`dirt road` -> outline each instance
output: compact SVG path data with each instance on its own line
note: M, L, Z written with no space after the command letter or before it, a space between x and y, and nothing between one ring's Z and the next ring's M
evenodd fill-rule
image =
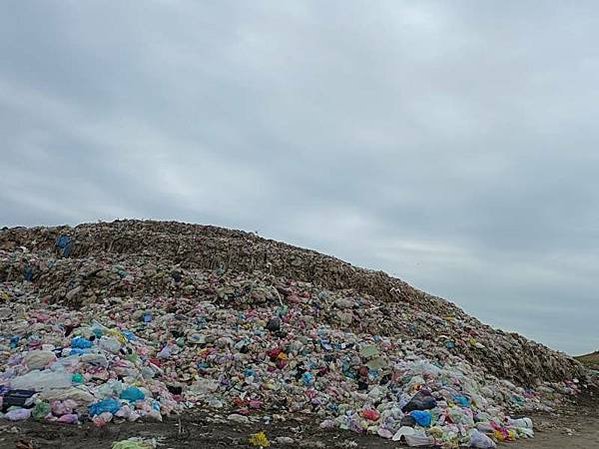
M559 417L553 416L542 416L536 417L535 423L538 428L534 439L524 441L508 446L520 449L599 449L599 411L596 406L594 409L588 408L582 408L577 411L573 410Z

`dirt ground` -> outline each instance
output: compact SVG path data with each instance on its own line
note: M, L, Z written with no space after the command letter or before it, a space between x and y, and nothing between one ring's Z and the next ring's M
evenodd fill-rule
M353 448L376 449L401 447L399 443L372 436L366 436L347 431L322 431L311 417L297 418L281 424L257 424L249 426L231 424L221 417L206 413L198 413L166 420L162 423L146 422L114 424L99 429L87 424L78 426L46 424L29 421L16 424L0 420L0 449L57 448L110 449L113 442L132 437L156 438L159 449L207 448L249 448L248 435L263 430L272 442L271 448ZM517 449L599 449L599 400L587 400L575 406L570 406L558 414L544 414L533 416L536 435L534 439L502 444L498 447ZM281 445L274 442L279 435L293 438L294 444Z

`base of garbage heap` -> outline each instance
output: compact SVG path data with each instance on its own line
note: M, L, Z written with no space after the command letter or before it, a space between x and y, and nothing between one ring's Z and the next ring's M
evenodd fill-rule
M112 423L100 429L89 423L74 427L33 421L14 423L0 422L0 449L15 449L17 443L22 442L21 448L31 447L37 449L59 447L97 449L108 449L114 443L138 437L149 443L155 439L158 448L186 449L193 448L238 447L249 447L249 436L263 431L274 448L337 448L382 449L398 447L397 443L374 436L357 434L349 431L332 430L324 431L319 428L319 421L303 415L282 423L267 424L262 420L250 425L233 425L226 419L227 413L208 413L199 411L177 417L165 418L163 422L141 422L117 424ZM583 406L570 407L559 415L542 413L533 415L534 420L540 431L535 438L499 445L511 449L541 449L596 448L599 436L599 404L594 402Z
M489 448L502 441L512 441L535 436L531 419L509 415L509 410L523 412L536 408L545 408L567 399L568 384L544 384L541 393L519 387L510 382L492 378L455 356L443 361L425 358L418 343L374 335L353 333L322 325L293 327L302 309L283 305L257 307L241 311L209 302L178 298L178 305L190 307L192 312L178 318L158 299L161 309L151 302L153 320L138 322L134 314L122 313L131 306L122 300L90 305L87 310L74 311L57 305L30 304L19 319L3 324L4 334L12 335L5 353L5 369L0 382L3 418L15 422L30 419L50 422L74 424L90 421L98 428L116 421L159 420L195 409L232 409L225 419L232 425L250 424L261 419L276 423L300 412L319 418L321 429L342 429L406 443L410 446L455 445ZM268 328L274 314L280 317L285 335ZM176 335L161 339L155 337L169 330Z

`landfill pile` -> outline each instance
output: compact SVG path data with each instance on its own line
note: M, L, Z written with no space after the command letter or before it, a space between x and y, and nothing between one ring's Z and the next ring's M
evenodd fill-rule
M130 220L68 227L3 229L0 233L0 391L3 418L11 420L33 419L71 423L91 420L100 427L110 422L155 419L199 407L225 411L233 423L249 423L259 419L276 422L297 414L317 416L323 428L342 428L417 445L495 447L496 442L533 436L532 421L521 416L530 410L549 410L576 394L586 370L574 359L519 336L486 326L448 301L426 294L386 274L358 268L334 258L239 231L181 223Z

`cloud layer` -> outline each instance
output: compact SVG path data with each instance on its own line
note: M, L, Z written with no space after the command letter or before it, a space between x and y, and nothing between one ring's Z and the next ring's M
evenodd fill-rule
M390 272L427 291L450 298L485 322L513 330L571 354L599 349L598 308L594 282L599 276L599 163L597 118L598 114L599 8L595 2L559 3L527 1L509 3L361 1L243 2L150 1L124 4L93 1L6 2L0 9L0 225L61 224L129 217L183 220L245 229L338 256L356 264Z

